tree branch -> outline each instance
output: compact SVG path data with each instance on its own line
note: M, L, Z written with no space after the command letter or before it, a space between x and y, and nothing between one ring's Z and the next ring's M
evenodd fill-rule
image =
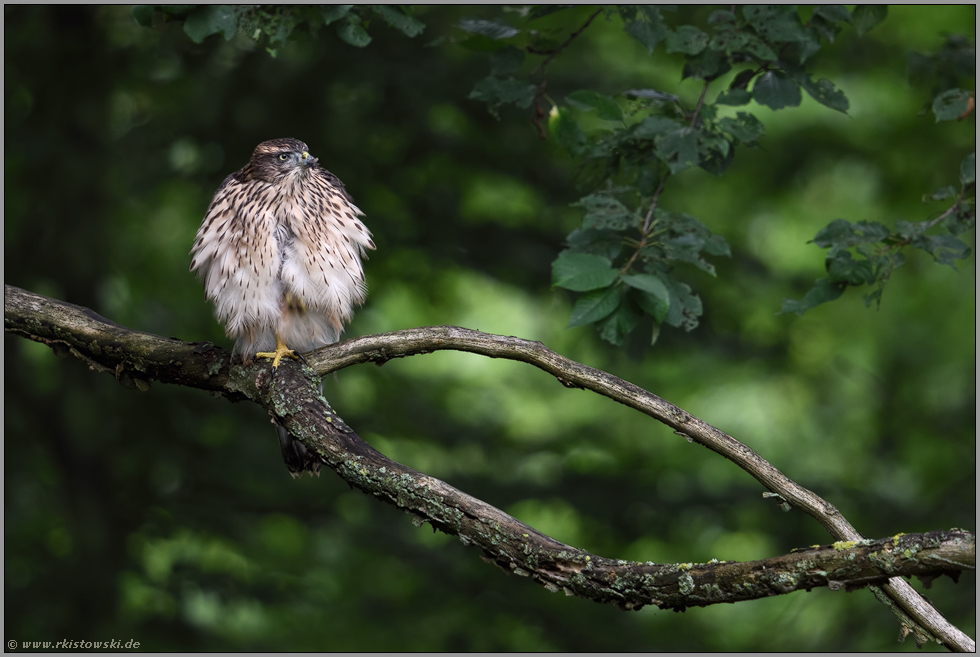
M672 404L626 381L563 357L536 342L453 327L414 329L351 340L308 353L309 367L286 362L273 377L267 364L232 365L231 353L210 343L191 343L126 329L82 307L50 299L7 285L5 289L5 331L50 345L59 355L75 355L97 370L111 372L123 385L145 391L155 381L200 388L234 399L248 399L262 406L349 483L413 514L418 525L425 522L483 550L485 558L516 574L528 576L551 590L634 609L650 604L673 609L758 598L822 586L847 589L884 582L899 575L938 576L975 568L975 534L959 530L904 535L866 542L832 505L794 483L745 445ZM558 542L484 502L431 477L388 459L357 436L319 395L317 373L324 374L356 363L376 362L445 348L528 362L556 376L564 386L591 389L660 420L681 435L729 458L782 498L813 516L837 538L851 543L815 548L757 562L663 565L606 559ZM903 610L947 646L965 650L973 643L901 579L892 579L883 588Z

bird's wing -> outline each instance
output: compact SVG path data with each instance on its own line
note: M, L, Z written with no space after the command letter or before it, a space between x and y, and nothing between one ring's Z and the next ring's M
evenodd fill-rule
M366 297L366 288L361 260L366 250L375 248L370 232L358 217L363 214L353 203L340 181L323 169L316 167L288 204L286 213L293 239L288 242L284 254L281 278L285 288L302 300L311 312L327 313L332 323L339 328L351 318L355 306L360 305Z
M198 232L191 252L193 257L190 269L203 277L207 298L214 302L217 316L224 326L229 336L237 338L272 328L280 313L281 290L276 278L280 267L280 256L275 234L276 223L273 212L274 189L267 183L259 181L244 181L236 174L231 174L216 192Z

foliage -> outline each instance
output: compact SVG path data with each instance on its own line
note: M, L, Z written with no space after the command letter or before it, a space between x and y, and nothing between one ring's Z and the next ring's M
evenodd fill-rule
M851 10L851 24L797 13L822 36L804 69L847 95L847 114L831 110L800 86L800 106L776 111L752 100L760 75L734 84L746 61L712 81L693 131L713 125L734 148L723 176L707 172L699 141L698 165L670 174L652 215L649 247L621 274L636 246L596 235L575 242L575 231L623 232L645 220L662 177L629 179L592 149L626 149L655 167L621 160L620 168L664 172L693 156L683 133L665 142L655 118L689 128L706 79L682 74L711 65L690 55L701 33L714 38L713 9L680 5L655 24L645 9L604 9L581 31L596 7L414 7L409 13L426 26L422 38L409 38L368 7L349 8L372 39L356 48L302 7L261 11L301 17L283 45L243 20L196 43L166 10L155 10L143 28L127 7L20 5L5 8L5 278L9 283L88 307L117 323L157 334L230 346L189 268L188 250L212 193L264 138L301 137L354 196L378 245L366 267L370 297L346 333L353 336L424 325L453 324L531 339L651 390L736 436L792 477L834 503L868 537L975 522L975 258L957 259L958 274L910 243L879 313L865 313L850 294L803 316L774 314L784 297L802 298L823 269L810 240L833 218L848 217L855 239L878 223L897 235L896 218L918 223L951 208L962 187L922 214L922 193L953 184L975 140L974 117L936 123L931 105L944 90L976 88L949 63L965 66L971 42L941 38L976 22L973 6L889 6L887 19L860 37L880 9ZM266 416L170 385L136 393L47 347L8 337L5 344L5 619L9 637L133 637L154 650L591 651L894 650L895 617L869 594L822 591L676 614L620 611L551 593L481 562L477 553L324 474L319 480L290 480ZM331 406L380 452L469 492L563 541L615 558L669 562L764 558L829 539L820 525L760 497L760 486L738 469L637 414L522 366L469 355L440 353L345 370L323 382ZM582 292L555 287L588 286L593 275L639 315L636 326L595 324L624 345L612 348L592 327L565 328ZM975 577L935 582L927 595L958 627L975 634ZM490 76L522 84L494 116L469 93ZM458 27L465 20L487 21L523 34L498 40ZM648 349L656 318L681 323L694 315L698 331L664 330ZM639 137L622 145L607 140L648 120ZM738 8L738 30L764 40ZM645 265L664 262L680 286Z

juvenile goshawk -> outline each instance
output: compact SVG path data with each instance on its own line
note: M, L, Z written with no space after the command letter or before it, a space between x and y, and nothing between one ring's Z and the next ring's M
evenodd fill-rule
M203 278L207 298L214 303L217 316L246 364L257 358L271 358L274 372L283 357L298 358L297 352L305 352L337 341L354 308L364 302L367 293L361 259L375 246L359 216L363 215L337 177L318 165L305 143L295 139L276 139L258 144L247 166L228 176L216 191L194 242L190 269ZM296 477L304 471L318 472L321 462L277 425L283 455L290 472Z

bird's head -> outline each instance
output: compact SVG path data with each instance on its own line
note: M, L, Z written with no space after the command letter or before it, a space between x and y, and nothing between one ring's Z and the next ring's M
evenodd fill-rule
M267 141L257 145L248 167L248 174L271 183L280 183L297 176L305 176L308 171L317 164L318 160L309 154L309 148L305 143L295 139L286 138Z

